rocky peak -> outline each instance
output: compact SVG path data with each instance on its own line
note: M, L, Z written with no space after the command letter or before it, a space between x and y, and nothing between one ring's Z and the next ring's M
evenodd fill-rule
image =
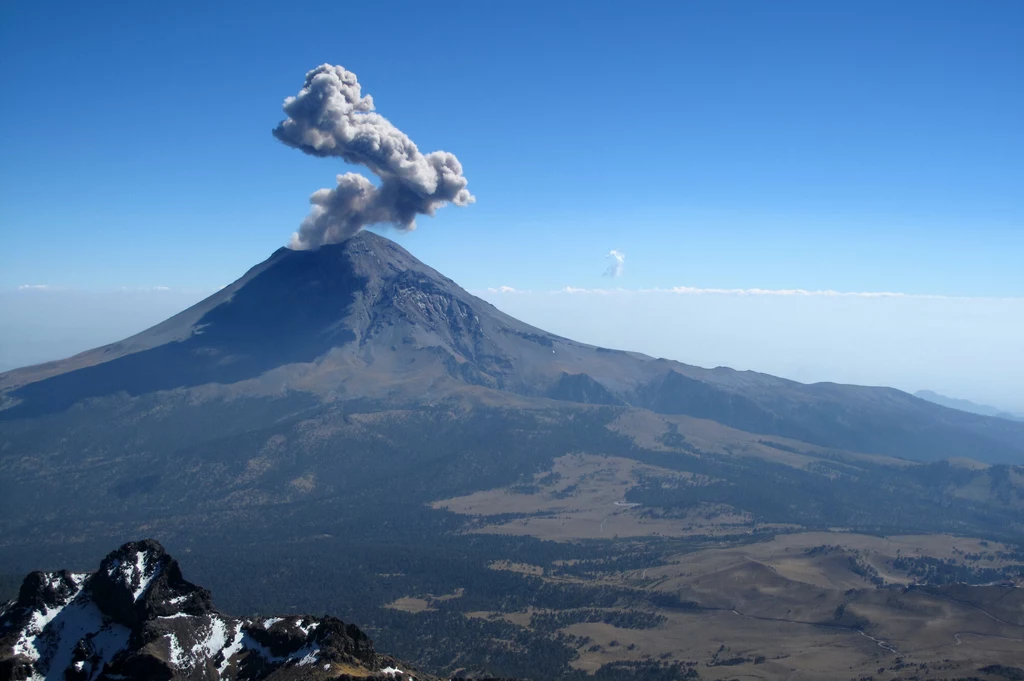
M375 652L371 640L358 628L331 617L233 618L215 611L208 591L183 579L179 564L154 539L128 543L106 556L95 573L33 572L26 577L17 600L0 606L0 680L59 679L68 681L127 680L255 680L375 678L400 680L413 678L406 665Z
M82 579L80 575L74 575L66 570L62 570L58 572L48 573L38 571L30 573L25 579L20 589L17 603L24 607L36 610L43 610L61 607L67 604L79 591Z
M101 563L100 568L89 581L89 587L96 603L102 612L116 622L131 627L154 617L166 617L178 614L203 615L213 610L210 592L185 580L177 563L158 542L149 539L138 542L129 542L107 556Z

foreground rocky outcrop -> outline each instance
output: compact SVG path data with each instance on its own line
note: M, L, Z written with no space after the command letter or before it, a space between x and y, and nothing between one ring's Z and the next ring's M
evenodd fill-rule
M213 608L210 591L184 580L178 563L154 540L127 543L107 556L95 573L33 572L25 578L17 600L0 605L0 681L38 679L69 681L119 680L263 680L380 678L401 681L414 678L407 665L375 652L371 640L355 626L331 617L292 616L251 619L225 616ZM422 681L431 677L416 673Z

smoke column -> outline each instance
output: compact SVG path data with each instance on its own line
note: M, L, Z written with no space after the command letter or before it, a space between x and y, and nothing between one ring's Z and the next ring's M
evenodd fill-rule
M372 96L362 94L356 75L342 67L324 64L308 72L303 87L297 95L286 99L282 108L288 117L273 130L274 136L285 144L317 157L337 157L348 163L365 166L380 179L378 187L357 172L337 175L337 186L333 189L321 189L310 195L312 209L291 239L290 248L313 249L325 244L344 241L369 224L388 224L405 231L414 229L417 215L433 216L438 208L448 203L464 206L476 201L466 188L468 182L455 155L440 150L423 155L411 139L375 111Z
M617 278L622 275L624 267L625 255L623 252L613 249L607 254L606 258L611 258L613 261L604 272L604 276L608 277Z

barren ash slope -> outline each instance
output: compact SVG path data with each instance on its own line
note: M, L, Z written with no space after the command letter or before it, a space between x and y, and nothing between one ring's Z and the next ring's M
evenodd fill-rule
M947 409L897 390L826 383L807 385L754 372L703 368L583 344L548 333L512 318L464 290L387 239L365 231L344 242L305 252L282 248L227 288L163 323L125 340L68 359L0 374L0 421L8 422L61 412L84 400L119 395L135 396L213 385L234 385L233 392L254 396L301 390L322 400L373 399L392 405L416 404L454 395L482 395L478 388L490 389L486 399L544 398L578 403L629 405L657 412L709 419L744 431L792 438L822 446L922 460L961 457L996 463L1024 463L1024 424Z
M379 678L399 681L433 677L410 673L411 667L375 652L371 640L357 628L330 617L299 616L252 618L234 618L219 613L212 605L210 592L185 580L178 564L156 541L129 542L105 557L94 573L34 572L25 577L17 599L0 605L0 678L10 680L54 679L62 681L188 679L219 679L256 680Z

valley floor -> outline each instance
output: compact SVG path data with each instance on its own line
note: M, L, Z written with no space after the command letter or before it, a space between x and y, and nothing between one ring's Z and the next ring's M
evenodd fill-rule
M0 587L13 596L24 573L34 569L89 569L115 544L152 535L177 556L188 579L211 588L222 611L239 615L330 614L364 628L379 648L435 675L488 675L542 681L674 681L683 679L1010 680L1024 669L1024 471L1019 467L916 462L832 449L733 430L709 421L619 408L574 406L514 409L456 403L409 410L380 410L377 405L327 405L291 394L285 419L281 403L240 399L173 406L143 397L127 406L111 431L111 406L99 404L5 427L9 445L0 459ZM69 444L69 431L90 448ZM254 412L266 423L253 430Z

